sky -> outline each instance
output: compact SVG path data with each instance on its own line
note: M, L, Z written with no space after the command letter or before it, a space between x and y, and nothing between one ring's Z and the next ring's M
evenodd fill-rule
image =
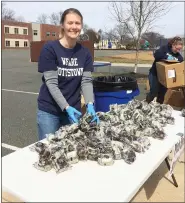
M82 13L84 19L84 23L86 23L89 27L93 28L97 31L100 29L104 30L106 29L113 28L116 23L116 21L112 19L112 17L108 8L110 2L76 2L78 1L72 2L38 2L34 1L30 2L8 2L7 0L6 5L7 7L14 10L17 16L23 16L27 22L36 22L38 16L43 13L50 14L53 12L59 12L60 10L64 11L66 9L71 7L76 8ZM173 2L171 10L167 14L156 21L155 23L157 26L151 31L156 31L165 36L166 37L172 37L176 35L180 35L183 36L185 32L184 30L185 6L185 2Z

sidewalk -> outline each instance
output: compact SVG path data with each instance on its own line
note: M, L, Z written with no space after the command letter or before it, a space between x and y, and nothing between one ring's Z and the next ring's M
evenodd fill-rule
M126 73L130 72L133 72L134 70L135 64L129 63L111 63L111 66L97 67L95 68L95 72L108 72L122 74L128 72ZM138 66L137 73L142 74L148 75L149 74L149 70L152 66L152 64L138 64ZM110 62L102 61L101 62L106 63L108 63ZM99 63L100 61L94 61L98 63Z
M129 63L111 63L111 66L117 66L130 67L135 67L135 64ZM138 67L144 67L149 68L153 65L151 64L138 64Z
M136 65L132 63L111 63L111 66L122 67L133 67ZM153 65L151 64L138 64L138 67L145 67L149 68ZM105 61L95 61L93 62L102 63L109 63L111 62Z

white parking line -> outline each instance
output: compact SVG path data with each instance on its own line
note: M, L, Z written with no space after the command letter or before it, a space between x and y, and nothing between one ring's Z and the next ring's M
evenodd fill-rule
M1 90L6 91L7 91L21 93L30 94L34 94L38 95L40 93L32 92L20 91L16 90L4 89Z
M21 148L14 146L3 143L2 142L1 146L7 149L14 150L12 151L16 151L20 149L21 149Z

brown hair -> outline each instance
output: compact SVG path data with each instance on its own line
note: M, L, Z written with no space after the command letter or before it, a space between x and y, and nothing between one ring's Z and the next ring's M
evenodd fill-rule
M81 18L82 24L83 22L83 17L79 10L78 10L74 8L70 8L66 10L65 10L62 15L60 20L60 24L63 24L65 20L66 15L70 13L74 13L80 16ZM61 30L59 37L61 38L63 35L63 33L64 31L62 27Z
M183 42L181 38L177 36L169 40L168 44L171 46L174 44L177 45L178 44L183 45Z

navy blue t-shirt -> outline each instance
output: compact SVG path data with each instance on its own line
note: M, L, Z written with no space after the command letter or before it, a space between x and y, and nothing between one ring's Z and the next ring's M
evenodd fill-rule
M157 76L156 63L157 62L161 61L161 60L169 58L168 57L168 55L170 55L176 58L176 60L179 60L177 61L182 62L183 60L183 58L180 53L173 53L170 45L169 44L161 47L157 50L156 51L154 54L154 57L155 59L151 68L150 71L153 75Z
M62 46L58 39L54 41L50 41L45 44L42 49L40 55L38 65L38 72L42 73L46 71L57 70L58 74L58 86L61 92L65 98L69 105L75 108L81 112L81 82L82 76L84 71L93 71L93 63L91 54L89 50L80 44L76 43L75 47L71 49L68 49ZM43 84L41 86L38 98L38 108L43 111L56 115L60 115L63 111L61 109L55 101L49 91L46 85L44 77L42 77Z

